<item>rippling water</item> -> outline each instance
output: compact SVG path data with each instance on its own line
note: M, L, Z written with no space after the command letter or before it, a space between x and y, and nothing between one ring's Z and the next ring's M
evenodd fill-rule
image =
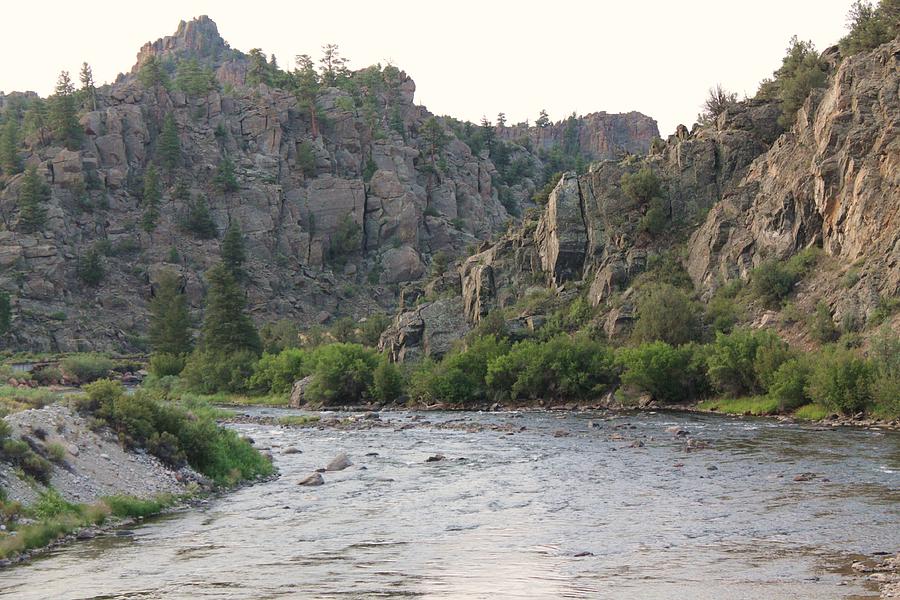
M437 422L458 419L489 424L511 423L526 430L512 435L490 430L471 432L422 426L404 430L393 427L359 431L298 429L245 425L238 428L274 453L282 477L141 525L129 536L111 535L66 547L38 560L0 573L0 597L20 598L439 598L444 599L555 598L828 599L878 596L845 574L852 555L900 550L900 435L856 430L822 431L767 421L677 414L428 414L417 417ZM355 464L345 471L325 474L326 485L316 488L297 487L296 482L343 450ZM713 445L691 453L665 428L677 424ZM400 424L416 417L410 413L392 413L384 417ZM817 475L810 482L793 481L802 471ZM424 462L436 452L447 456L443 462ZM284 454L289 445L302 449L301 454Z

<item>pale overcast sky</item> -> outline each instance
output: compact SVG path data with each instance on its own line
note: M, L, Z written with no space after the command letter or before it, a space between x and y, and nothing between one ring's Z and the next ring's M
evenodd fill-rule
M417 83L416 100L434 112L476 121L485 115L492 119L502 110L511 122L527 119L533 122L542 107L557 121L570 113L641 111L657 119L664 137L679 123L692 124L709 86L719 83L742 94L755 92L758 82L778 66L791 34L814 41L820 51L843 36L850 0L757 0L753 2L724 0L521 1L457 0L453 1L397 0L255 2L160 0L148 3L96 0L88 4L53 0L46 2L13 2L5 6L0 41L0 90L34 90L46 96L62 68L76 74L83 59L91 64L98 82L107 82L131 67L141 44L173 33L179 20L207 13L217 23L223 38L240 51L260 46L267 54L275 53L282 67L290 66L296 53L317 55L322 44L336 42L355 68L389 60L409 73Z

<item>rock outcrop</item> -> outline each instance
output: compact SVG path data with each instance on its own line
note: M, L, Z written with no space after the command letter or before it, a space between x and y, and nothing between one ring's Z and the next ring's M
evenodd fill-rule
M618 114L611 114L604 112L596 112L554 123L550 123L543 127L518 124L499 128L498 133L500 139L511 141L529 140L534 149L547 151L556 146L561 147L567 143L575 145L586 156L594 160L617 159L627 153L636 154L646 153L652 140L660 136L656 120L637 112Z
M15 348L48 351L140 349L147 322L147 303L158 274L167 268L181 274L194 316L199 318L205 292L204 272L218 260L220 237L231 221L239 221L247 242L248 301L257 322L288 318L307 326L318 322L320 314L361 316L395 309L398 286L423 277L436 251L460 257L467 247L498 234L530 196L535 184L528 178L506 188L487 153L476 154L445 125L447 140L434 167L429 160L423 126L431 114L413 102L415 83L397 68L370 68L352 74L348 85L319 91L317 124L291 92L263 84L247 86L251 57L229 47L208 16L181 23L174 35L143 45L133 69L97 92L96 109L81 113L84 147L73 151L29 137L25 141L24 161L35 166L50 186L46 225L37 233L24 233L19 226L18 198L24 175L10 177L0 193L0 287L13 297L14 335L4 341ZM190 59L215 73L217 87L202 95L190 96L174 85L145 87L139 80L140 66L154 55L166 66ZM140 228L142 180L150 163L162 170L163 195L158 226L149 233ZM176 121L180 150L175 170L162 169L159 146L163 121L170 115ZM93 248L103 253L105 277L98 287L87 286L77 277L79 260ZM218 236L208 240L185 228L194 208L207 204ZM649 126L614 126L615 144L631 147L650 144ZM232 166L238 189L224 188L216 176L226 159ZM528 154L536 174L543 168L538 156ZM512 144L514 154L528 152Z
M828 299L833 306L853 304L864 316L873 310L879 296L896 296L900 291L900 58L900 39L872 51L843 60L826 88L813 92L797 115L796 125L753 163L746 177L723 197L691 239L688 269L697 286L708 294L724 282L737 277L746 278L751 269L767 259L783 259L808 246L820 246L843 264L859 264L858 279L849 290Z

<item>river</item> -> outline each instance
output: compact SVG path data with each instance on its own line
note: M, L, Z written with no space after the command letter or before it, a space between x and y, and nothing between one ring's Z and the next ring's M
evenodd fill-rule
M273 453L282 477L210 500L206 504L151 520L125 533L66 546L31 562L0 572L0 596L19 599L152 598L428 598L451 599L557 598L646 599L814 599L878 597L846 570L855 555L900 550L900 434L850 429L824 430L766 420L674 413L611 414L607 413L384 413L391 426L363 430L295 429L250 424L234 426ZM296 482L343 451L354 464L342 472L326 473L323 487L299 487ZM435 427L421 423L458 421L485 426L462 429ZM685 437L706 440L711 447L687 452ZM290 414L272 409L252 409L255 414ZM686 437L666 430L674 425L690 432ZM425 462L436 453L446 457L443 461ZM293 445L302 453L285 453Z

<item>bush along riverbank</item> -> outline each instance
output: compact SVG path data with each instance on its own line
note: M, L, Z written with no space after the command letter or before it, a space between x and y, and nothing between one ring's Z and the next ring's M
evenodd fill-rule
M85 386L83 394L42 408L22 410L0 420L0 562L7 564L28 558L42 548L79 537L92 537L100 528L121 525L201 498L209 493L270 476L274 471L270 459L253 448L250 441L215 423L220 413L204 404L170 396L161 388L145 388L128 395L120 382L104 379Z
M477 331L439 361L426 360L412 365L394 365L372 348L350 343L334 343L262 354L238 393L222 392L206 398L215 403L305 406L312 409L375 406L459 409L586 406L632 408L674 408L747 415L787 415L798 419L849 424L900 423L900 339L887 328L877 334L865 350L832 343L812 352L792 348L772 330L741 328L718 334L710 342L673 344L658 340L614 347L593 339L587 332L559 333L548 338L513 341L504 330ZM153 381L173 389L190 388L190 382L174 376Z

